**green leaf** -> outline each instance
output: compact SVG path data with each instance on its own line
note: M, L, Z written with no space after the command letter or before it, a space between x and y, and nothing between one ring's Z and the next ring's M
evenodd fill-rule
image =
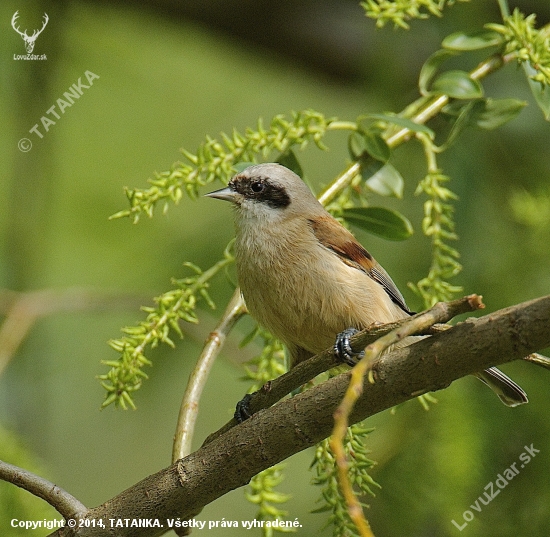
M367 132L363 135L365 142L367 152L375 159L382 162L387 162L389 159L391 154L391 150L385 141L380 135L376 134L372 134Z
M378 194L384 196L394 196L398 198L401 198L403 194L404 180L398 170L390 164L385 164L368 178L365 184L369 189Z
M515 99L495 99L487 98L465 103L461 101L456 101L448 105L444 108L444 112L449 115L457 118L454 124L445 145L449 145L466 126L476 126L483 129L489 130L497 128L516 117L527 104L526 102Z
M288 149L277 158L276 162L284 166L289 169L295 173L302 179L304 175L303 170L293 150L292 149Z
M406 239L412 235L413 229L409 220L404 216L398 212L382 207L365 207L363 208L354 208L344 209L342 216L351 224L378 236L391 240L402 240Z
M543 113L545 120L550 121L550 88L547 86L543 87L541 83L536 81L531 78L537 74L537 72L527 60L522 65L525 73L532 93L539 107Z
M357 132L352 132L348 138L348 151L352 160L356 161L361 160L366 149L363 136Z
M452 70L442 73L434 82L429 93L436 95L447 95L452 98L461 99L474 99L483 97L483 89L481 85L478 81L471 79L467 72L458 70Z
M452 116L457 117L453 123L444 145L445 148L449 147L466 128L471 125L471 120L473 107L476 101L462 102L464 101L455 101L444 108L443 111Z
M456 51L467 51L478 50L495 46L499 46L503 43L503 39L501 35L494 31L485 29L474 32L457 32L449 35L443 40L442 45L445 49Z
M423 65L419 77L419 89L421 94L424 95L430 94L428 88L430 84L442 63L448 59L457 55L458 53L451 50L441 49L432 54Z
M353 132L348 139L348 147L351 157L355 160L360 160L364 155L366 153L376 160L383 162L387 162L389 159L391 154L391 150L383 138L378 134L374 134L367 131L361 132Z
M370 114L362 117L366 118L380 120L385 122L394 124L408 129L413 132L421 132L426 134L432 139L436 136L433 130L422 124L417 123L409 119L389 114Z
M473 107L470 122L476 125L480 128L488 130L494 129L502 125L515 118L527 104L527 102L514 99L492 99L488 98L475 103Z

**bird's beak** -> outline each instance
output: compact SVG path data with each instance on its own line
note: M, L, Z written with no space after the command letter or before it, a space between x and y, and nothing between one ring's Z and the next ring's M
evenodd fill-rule
M236 197L236 192L229 187L221 189L205 194L205 196L219 199L234 202Z

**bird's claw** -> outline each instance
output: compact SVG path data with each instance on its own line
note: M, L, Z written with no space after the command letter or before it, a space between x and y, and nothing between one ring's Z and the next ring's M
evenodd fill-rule
M252 416L252 413L249 406L250 401L252 397L252 394L247 394L237 403L234 415L235 420L239 423L241 423Z
M334 353L341 361L353 367L364 355L364 351L356 352L351 348L350 339L352 336L359 332L359 330L352 328L348 328L337 334L334 346Z

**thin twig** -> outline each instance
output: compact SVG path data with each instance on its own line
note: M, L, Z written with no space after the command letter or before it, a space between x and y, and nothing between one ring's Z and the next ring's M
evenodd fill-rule
M547 357L538 353L532 353L523 358L524 360L544 368L550 371L550 358Z
M0 479L11 483L43 499L53 507L66 519L79 517L84 515L88 510L86 506L70 494L53 483L33 473L13 465L0 460Z
M213 363L228 334L237 321L246 313L246 308L238 288L233 295L217 327L210 334L195 367L190 376L181 404L174 440L172 462L185 457L191 452L191 446L199 405L199 401Z
M361 170L361 166L359 162L355 162L349 166L342 172L339 175L318 197L320 203L325 206L337 196L340 191L341 191L349 185L355 176L359 174Z
M361 171L361 166L360 162L354 162L345 169L320 195L318 199L325 206L334 199L340 191L349 186L354 177L358 175ZM409 120L419 124L423 124L437 116L452 99L446 95L439 95L431 98L425 102L415 114ZM486 59L470 72L470 78L474 80L479 80L498 70L506 64L515 59L515 55L508 55L504 56L496 54ZM404 127L396 131L392 127L382 135L389 147L393 149L408 140L412 135L411 130Z
M397 328L367 346L365 350L365 355L356 366L352 369L350 381L344 397L334 414L335 425L330 440L330 446L335 456L340 487L348 508L349 515L363 537L374 537L365 517L360 503L356 496L348 474L348 464L345 452L344 441L349 423L349 417L357 400L361 396L363 389L363 380L366 374L372 372L372 366L375 360L389 347L398 343L407 337L421 333L436 323L445 322L459 313L463 312L464 305L470 311L484 307L480 295L470 295L462 299L447 303L438 303L433 308L408 319Z

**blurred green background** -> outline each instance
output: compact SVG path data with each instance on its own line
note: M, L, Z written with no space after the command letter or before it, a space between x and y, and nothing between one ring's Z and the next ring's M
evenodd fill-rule
M89 506L97 505L144 477L170 464L171 444L182 393L201 346L233 290L222 275L212 285L218 311L203 311L203 320L175 350L160 348L151 353L150 377L136 397L137 411L98 410L105 394L95 376L106 371L99 360L117 358L105 342L144 317L138 307L170 287L170 277L182 277L184 260L206 268L218 259L233 234L230 209L203 198L182 203L133 226L129 220L108 221L108 216L128 206L122 187L144 187L154 171L166 171L179 157L180 146L194 151L205 136L253 127L259 119L309 107L344 120L369 112L398 111L416 98L416 81L420 67L448 33L499 20L495 1L455 5L442 19L413 23L411 31L376 30L356 2L349 1L289 2L70 2L5 0L0 6L0 163L0 289L1 314L5 316L14 292L51 290L53 295L34 295L21 311L22 320L39 316L0 376L0 458L43 474ZM550 373L520 362L502 368L527 390L531 404L512 410L502 406L488 389L469 377L436 394L439 403L426 413L415 401L370 419L372 458L379 462L372 474L382 487L366 512L377 536L548 536L550 529L550 407L548 401ZM484 82L489 96L525 98L530 104L516 120L494 132L469 130L440 161L461 199L455 206L464 272L456 279L469 292L481 293L489 311L550 293L550 131L530 94L521 71L510 65ZM410 218L417 233L406 243L391 243L359 233L359 238L392 275L414 310L421 306L405 285L424 276L430 261L429 243L421 236L422 201L411 194L425 170L421 147L410 143L396 152L395 163L407 180L405 200L373 198L373 203L395 207ZM250 324L239 324L226 352L216 365L201 402L195 445L230 418L233 406L246 389L238 363L250 353L235 346ZM311 451L292 457L281 489L294 495L287 511L303 525L298 535L331 535L323 514L310 514L320 491L309 485ZM12 485L0 484L0 535L27 535L8 526L10 518L61 518L52 509ZM328 183L347 163L346 138L336 133L326 139L331 149L324 154L311 147L300 157L309 180L316 186ZM461 533L450 521L463 524L462 514L531 443L541 452ZM198 519L250 520L256 512L238 489L208 506ZM100 76L46 133L39 121L56 102L87 70ZM47 54L47 61L14 61L13 54L24 54L23 40L9 26L17 9L21 28L39 28L45 11L50 23L36 42L34 54ZM547 0L516 3L526 12L538 12L540 25L550 19ZM242 530L210 529L211 537L241 535ZM20 152L16 143L26 136L34 145L29 152ZM69 303L60 299L65 291L87 291ZM27 132L38 122L43 139Z

